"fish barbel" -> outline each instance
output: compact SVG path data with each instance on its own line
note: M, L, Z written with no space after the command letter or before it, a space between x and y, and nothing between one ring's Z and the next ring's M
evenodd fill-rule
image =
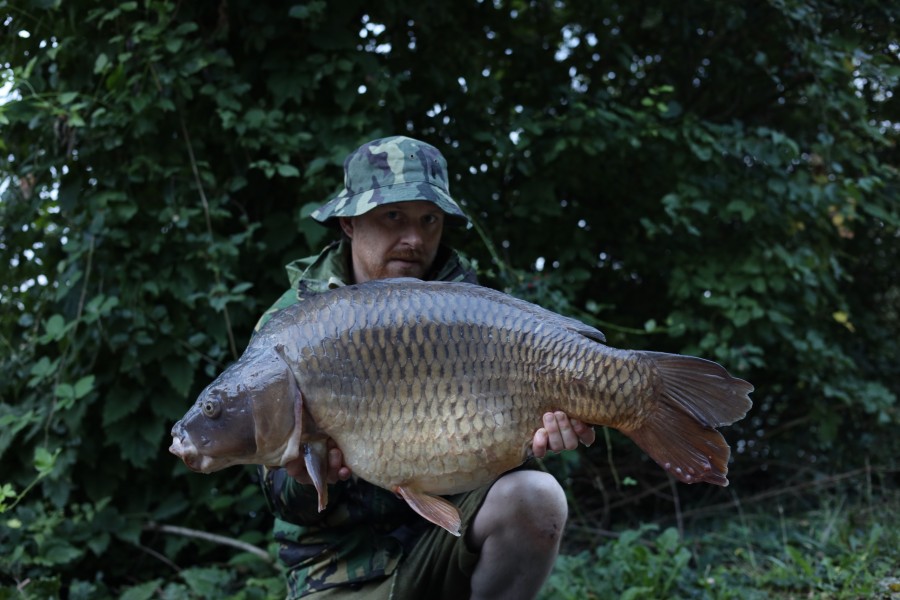
M475 285L406 279L374 281L341 288L316 296L276 313L251 341L243 355L204 390L186 415L173 427L171 452L181 457L189 468L206 474L236 464L283 465L302 456L319 494L319 510L327 504L325 439L333 438L354 475L401 495L421 516L459 535L459 511L441 496L484 486L525 461L542 413L558 410L589 424L616 428L637 443L656 462L682 482L725 485L730 448L715 428L741 419L750 408L751 384L732 376L718 363L688 356L611 348L597 329L497 291Z

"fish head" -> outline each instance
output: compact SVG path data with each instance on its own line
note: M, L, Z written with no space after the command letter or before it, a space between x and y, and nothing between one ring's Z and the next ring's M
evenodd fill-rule
M187 467L194 471L209 473L237 464L282 464L299 456L299 434L300 420L294 416L300 414L302 395L293 373L276 348L256 349L251 348L236 362L230 366L204 390L182 419L173 426L171 433L173 439L170 452L182 459Z

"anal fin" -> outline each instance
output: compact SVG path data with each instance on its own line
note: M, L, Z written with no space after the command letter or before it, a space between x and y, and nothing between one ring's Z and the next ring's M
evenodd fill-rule
M402 497L414 511L427 520L443 528L458 538L461 534L461 517L457 507L445 499L418 491L409 486L397 486L393 491Z

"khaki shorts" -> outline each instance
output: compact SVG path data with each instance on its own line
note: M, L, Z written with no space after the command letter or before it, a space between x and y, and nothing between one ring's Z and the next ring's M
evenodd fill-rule
M437 526L429 528L417 542L392 575L382 580L377 580L355 588L331 588L304 597L313 600L400 600L424 598L431 600L456 600L471 596L470 582L480 554L468 547L466 541L468 529L488 493L490 485L469 492L448 497L460 510L463 524L460 538L456 537Z

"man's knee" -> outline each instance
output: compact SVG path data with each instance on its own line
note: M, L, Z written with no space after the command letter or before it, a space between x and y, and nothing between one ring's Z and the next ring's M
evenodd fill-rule
M498 496L509 502L517 505L518 510L523 511L529 514L545 515L549 512L556 512L564 518L567 516L567 503L564 491L561 486L553 476L545 472L524 470L512 472L500 478L494 485L492 492L497 488Z
M485 500L482 511L486 511L492 525L499 528L508 528L555 544L561 537L568 514L565 494L559 483L549 474L538 471L516 471L503 476L495 482Z

